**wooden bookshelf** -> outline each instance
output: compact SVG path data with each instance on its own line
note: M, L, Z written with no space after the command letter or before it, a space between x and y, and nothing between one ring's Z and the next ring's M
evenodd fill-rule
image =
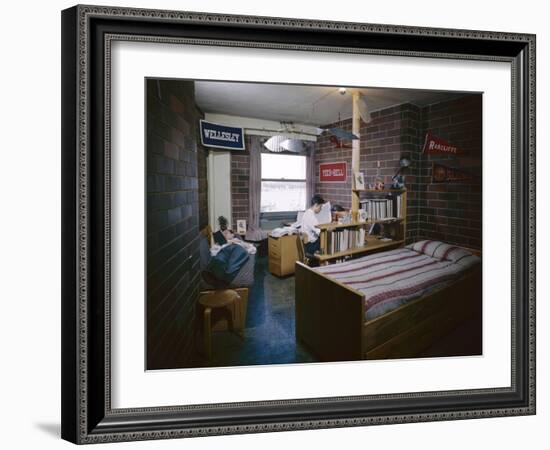
M406 189L385 189L381 190L371 189L352 189L352 191L362 193L360 192L373 193L402 193L406 192Z
M366 192L366 197L359 199L360 203L365 202L371 202L369 216L366 221L354 221L346 223L333 223L321 224L317 226L321 231L320 236L320 253L315 255L321 264L327 264L332 261L349 258L396 247L404 245L406 236L407 198L407 190L387 190L366 190L356 191L357 194ZM373 224L382 224L384 236L390 236L392 240L381 240L379 236L367 234ZM380 202L380 207L376 204Z
M385 249L389 250L389 249L403 245L406 241L402 240L383 241L373 236L366 236L366 245L359 247L355 247L341 252L337 252L330 254L316 254L315 256L321 264L330 262L332 260L339 259L351 256L356 256L384 250Z
M335 223L318 224L316 227L322 230L330 230L342 228L362 226L369 226L375 223L379 223L383 224L384 223L401 222L405 219L401 218L388 218L386 219L373 220L369 220L362 222L338 223L334 222Z

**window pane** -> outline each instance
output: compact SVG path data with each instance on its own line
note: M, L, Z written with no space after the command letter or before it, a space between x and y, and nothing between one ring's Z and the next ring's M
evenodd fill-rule
M261 166L262 178L275 179L306 179L306 156L300 156L280 154L261 153Z
M262 181L261 200L261 212L269 212L296 211L305 210L306 202L306 182L284 182Z

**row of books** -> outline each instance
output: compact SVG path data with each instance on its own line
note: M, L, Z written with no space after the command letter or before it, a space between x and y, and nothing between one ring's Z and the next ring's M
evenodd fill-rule
M365 228L361 227L356 229L350 228L331 230L327 232L327 245L326 247L329 254L340 252L359 247L363 247L366 243L366 232Z
M396 196L395 199L367 199L361 200L361 208L365 211L367 220L379 220L391 218L402 218L402 196Z

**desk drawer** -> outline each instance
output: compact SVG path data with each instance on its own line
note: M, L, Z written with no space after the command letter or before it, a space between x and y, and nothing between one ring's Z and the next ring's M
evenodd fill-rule
M280 239L270 237L268 242L269 252L270 252L273 250L279 250L281 246L280 245Z
M280 259L281 259L281 255L282 253L280 249L278 248L270 248L269 253L269 258Z
M274 259L269 259L269 272L277 276L282 276L280 261L272 260Z

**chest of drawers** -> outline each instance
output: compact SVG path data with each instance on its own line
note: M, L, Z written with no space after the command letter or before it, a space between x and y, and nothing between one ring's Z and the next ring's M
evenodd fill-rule
M279 238L269 237L268 243L269 257L269 270L273 275L282 276L293 274L295 270L295 263L298 259L297 242L298 235L287 235Z

